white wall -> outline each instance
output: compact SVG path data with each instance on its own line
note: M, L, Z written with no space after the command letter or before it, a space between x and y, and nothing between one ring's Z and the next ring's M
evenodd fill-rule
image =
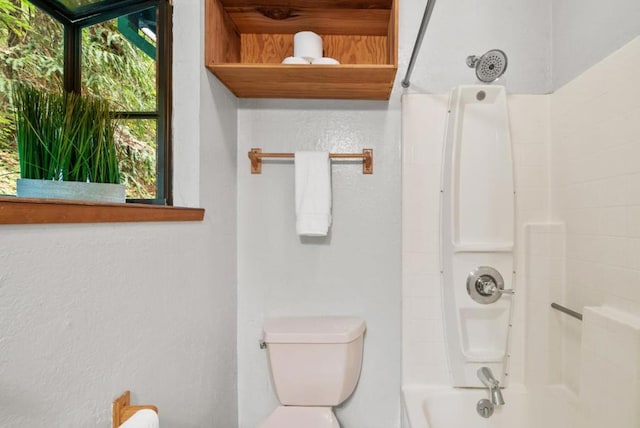
M501 81L510 93L541 94L551 92L551 4L551 0L534 1L528 0L437 0L411 80L410 92L446 93L455 85L476 83L475 70L466 67L466 58L470 55L481 55L491 49L503 49L509 59L507 71ZM397 83L404 77L427 0L400 0L400 21L399 72L401 76Z
M391 428L399 422L400 354L400 197L398 108L383 102L245 100L239 114L238 224L238 315L239 415L241 427L252 428L273 411L277 403L270 384L266 353L258 348L264 318L287 315L352 315L362 317L367 323L363 367L360 382L353 397L336 412L343 425L364 428ZM374 175L363 175L361 162L332 162L333 224L328 238L299 238L295 232L293 164L289 161L265 163L262 175L251 175L246 154L251 147L261 147L264 151L327 150L335 152L356 152L364 148L374 148Z
M177 202L206 208L205 221L194 223L162 223L2 226L0 232L0 402L0 426L41 427L111 427L111 401L126 389L131 389L134 402L158 405L162 427L177 428L210 426L237 427L235 319L236 312L235 223L236 100L202 68L202 4L197 0L176 2L175 11L175 69L175 137Z
M564 0L551 2L553 21L552 27L553 65L553 90L558 89L607 56L612 52L618 49L640 34L640 3L636 0L616 0L603 2L599 0Z

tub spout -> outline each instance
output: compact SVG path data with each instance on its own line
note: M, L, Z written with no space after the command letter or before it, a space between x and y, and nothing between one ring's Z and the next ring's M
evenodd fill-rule
M494 405L503 405L505 404L500 387L500 383L495 378L491 370L487 367L481 367L477 372L478 377L480 380L489 390L491 401Z
M494 387L496 388L491 388L490 391L491 396L491 400L494 405L500 405L500 406L505 404L501 390L499 386Z

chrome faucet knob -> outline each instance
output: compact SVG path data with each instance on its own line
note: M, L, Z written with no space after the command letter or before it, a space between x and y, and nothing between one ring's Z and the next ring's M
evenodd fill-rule
M498 287L494 278L489 275L481 275L477 280L475 285L477 290L481 295L488 296L492 295L497 291Z
M491 417L494 412L494 406L492 402L487 399L481 399L477 404L476 409L479 415L484 418L488 418Z
M467 278L466 285L469 296L476 302L482 304L490 304L498 301L503 294L509 294L511 291L504 291L504 281L501 274L494 268L485 266L481 266L470 272Z

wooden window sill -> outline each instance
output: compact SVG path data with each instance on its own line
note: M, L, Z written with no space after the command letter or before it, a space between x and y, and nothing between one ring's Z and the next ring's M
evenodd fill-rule
M128 203L124 204L112 203L101 203L65 200L21 198L9 196L0 196L0 224L34 224L57 223L99 223L122 222L155 222L178 221L203 221L205 209Z

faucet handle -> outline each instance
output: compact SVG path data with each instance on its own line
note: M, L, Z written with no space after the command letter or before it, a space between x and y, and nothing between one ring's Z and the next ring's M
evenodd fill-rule
M468 293L472 300L481 304L489 304L497 302L504 294L514 295L516 290L510 289L504 289L504 281L499 271L491 267L485 266L480 266L467 275L466 287Z

